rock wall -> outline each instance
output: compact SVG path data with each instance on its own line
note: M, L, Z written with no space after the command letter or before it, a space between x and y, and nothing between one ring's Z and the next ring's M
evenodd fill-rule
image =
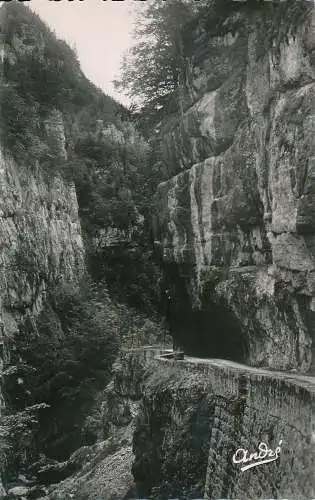
M148 369L149 374L143 387L143 396L133 444L135 459L132 470L137 485L139 498L179 498L183 499L202 498L212 499L223 498L293 498L300 500L314 497L315 490L314 473L314 452L315 396L314 383L310 377L289 376L246 367L230 362L209 362L189 358L183 361L174 361L157 358ZM233 463L233 455L240 447L252 453L256 452L261 441L274 451L280 445L279 458L273 462L259 465L245 471L240 470L241 466L249 464Z
M225 34L211 35L203 22L199 22L193 32L191 52L187 65L186 109L183 115L168 118L162 127L164 156L171 178L159 186L157 200L156 242L166 266L175 263L179 275L184 278L192 309L205 312L213 303L234 315L242 336L246 338L246 362L252 365L281 369L297 368L303 371L311 370L315 325L315 183L314 179L315 69L315 11L311 2L295 2L303 11L293 16L294 2L288 1L276 7L264 1L248 10L246 3L225 20ZM281 23L282 38L267 37L268 30L276 32L277 23ZM206 335L211 336L211 324Z
M21 133L28 141L28 147L24 147L20 144L19 155L13 154L8 144L7 136L12 135L12 130L7 130L7 121L1 117L0 172L0 417L5 409L5 401L2 394L3 384L3 366L8 366L15 348L14 341L21 320L26 314L31 318L39 313L45 300L48 287L63 282L77 282L85 271L85 256L78 213L78 205L74 183L67 180L59 174L67 158L64 121L61 111L52 108L43 116L37 115L37 122L34 117L39 104L34 100L32 120L23 122L25 110L24 103L14 91L14 86L6 80L5 69L5 62L17 63L17 54L28 56L32 50L32 46L24 44L22 38L15 36L11 45L5 43L6 26L3 22L5 11L2 7L0 15L1 32L0 37L0 70L2 106L6 96L6 90L14 94L11 105L20 106L17 118L15 139L18 145ZM1 476L5 475L6 459L2 455L0 471L0 498L4 497L5 493L1 481ZM39 32L36 38L36 46L43 48L44 39ZM42 130L41 139L31 132L35 126ZM28 35L27 27L24 23L21 29L24 35ZM25 129L21 130L20 118L25 125ZM48 168L44 168L45 159Z
M0 158L0 233L1 249L0 253L1 267L0 309L1 313L2 335L10 338L17 329L16 320L28 311L36 313L40 308L48 285L63 281L77 281L84 270L84 252L75 189L73 183L67 183L58 175L45 180L39 168L33 173L16 164L10 157L2 152Z
M1 150L0 155L0 348L0 380L3 360L7 365L10 361L15 335L18 331L20 321L26 314L33 317L39 313L46 296L46 291L49 286L64 282L77 282L84 272L84 251L75 188L73 183L66 182L60 175L45 176L38 164L31 170L24 165L18 165L9 154ZM0 389L0 413L4 403Z

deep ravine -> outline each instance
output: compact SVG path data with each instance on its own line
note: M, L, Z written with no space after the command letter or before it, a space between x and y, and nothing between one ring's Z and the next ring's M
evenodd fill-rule
M214 0L191 10L178 0L188 20L182 31L176 29L174 61L162 60L168 68L175 66L174 93L160 96L162 104L137 110L127 109L96 87L83 75L77 54L27 7L15 0L0 7L1 46L0 229L0 500L87 500L168 500L284 498L307 500L315 497L315 142L315 10L312 1L269 2ZM271 450L280 449L275 460L243 471L233 457L240 448L254 454L262 442ZM167 22L160 29L174 26L174 14L164 3Z

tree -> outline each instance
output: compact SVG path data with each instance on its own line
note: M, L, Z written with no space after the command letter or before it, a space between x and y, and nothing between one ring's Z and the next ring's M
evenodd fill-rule
M134 35L136 42L124 58L121 70L122 74L121 80L115 83L118 88L126 90L130 97L138 98L144 106L159 106L169 105L174 99L180 108L181 90L185 75L185 61L183 37L184 29L195 13L194 3L183 0L172 0L172 2L163 2L155 0L140 13Z

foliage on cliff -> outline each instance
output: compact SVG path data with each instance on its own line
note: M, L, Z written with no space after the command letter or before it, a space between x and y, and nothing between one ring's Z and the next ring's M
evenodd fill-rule
M116 115L122 107L95 87L82 73L76 54L64 41L58 39L38 16L27 7L19 3L11 2L3 6L1 10L1 28L2 42L5 48L2 72L1 102L1 141L16 158L23 160L24 164L35 159L43 160L43 154L46 137L43 120L52 110L57 108L68 116L85 107L85 126L89 126L92 120L100 117L115 120Z
M0 426L0 470L2 477L10 476L7 472L7 465L9 464L15 468L25 461L26 451L30 456L33 445L33 435L38 431L39 419L39 413L48 406L44 403L43 403L30 406L14 413L2 416Z
M178 89L184 72L183 47L183 31L194 10L191 3L180 0L169 2L160 2L156 0L148 4L139 15L134 35L138 41L125 57L122 67L122 80L116 84L129 91L129 95L133 97L140 97L146 105L154 103L161 105L162 102L168 105L172 104L171 98Z
M201 0L197 2L188 0L178 0L170 2L162 2L154 0L140 11L134 33L134 46L125 54L121 70L122 75L121 80L116 82L117 87L123 89L128 92L130 97L137 98L144 107L146 115L153 113L158 114L159 108L164 107L167 114L180 109L185 84L188 58L192 47L192 33L195 27L202 24L206 20L206 30L213 35L219 35L228 16L240 8L238 4L232 0Z
M95 422L90 418L94 411L95 402L112 375L112 364L121 345L132 346L141 345L143 342L150 342L152 336L154 342L161 332L158 326L136 311L115 303L110 298L104 283L98 286L88 281L75 290L72 286L59 287L49 291L44 307L36 321L31 315L25 317L20 325L20 334L13 340L11 365L5 367L3 388L10 411L0 426L0 448L6 455L12 473L8 479L14 479L16 472L22 468L26 472L29 471L30 464L34 464L43 453L46 457L44 463L50 463L50 459L66 460L72 452L81 446L95 443L98 431L104 433L104 422ZM37 473L38 467L31 465L33 472Z
M120 337L126 329L124 310L110 301L107 292L88 283L76 290L71 287L59 288L50 291L43 309L36 321L30 316L26 316L21 325L20 334L15 340L16 359L11 368L6 370L6 396L11 409L17 412L36 404L44 403L50 406L40 414L37 436L39 449L52 455L65 456L83 441L82 426L86 413L94 402L95 395L110 377L112 363L116 355Z
M137 131L132 121L125 120L117 127L100 122L89 131L82 131L77 134L67 161L67 174L75 180L82 226L85 237L88 267L95 281L106 279L109 290L119 301L127 302L133 307L152 313L158 302L158 286L152 284L158 282L159 272L152 259L152 241L150 229L153 206L153 196L157 185L161 179L161 172L156 160L156 154Z
M153 198L156 187L161 178L161 173L156 160L156 155L136 131L132 123L124 122L119 142L113 142L110 138L99 133L90 133L82 135L76 143L74 156L72 160L76 174L76 182L81 218L85 235L89 269L96 281L106 279L110 291L120 301L127 302L133 307L152 313L159 301L158 288L159 271L152 258L152 240L150 228L153 205Z
M254 27L259 32L262 52L273 46L277 48L290 36L294 36L297 28L308 15L312 6L310 0L287 0L283 2L272 2L249 0L238 2L234 0L201 0L197 2L190 0L177 0L173 2L162 2L155 0L141 10L134 33L135 44L125 55L121 69L122 76L116 85L128 92L129 96L139 101L143 108L147 122L151 115L153 123L176 111L180 111L185 93L185 87L189 57L195 53L194 38L199 37L216 37L239 31L246 32ZM252 17L252 22L247 21Z

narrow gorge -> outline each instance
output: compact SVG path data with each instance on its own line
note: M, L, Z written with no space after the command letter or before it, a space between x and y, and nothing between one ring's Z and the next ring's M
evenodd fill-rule
M36 14L19 2L11 1L0 8L1 46L0 265L1 396L0 401L0 499L113 500L279 499L310 500L315 497L315 5L309 1L208 0L192 8L180 39L179 71L171 99L161 93L160 104L129 111L99 90L82 73L77 55L44 24ZM238 449L256 453L261 442L279 453L274 460L241 471L242 462L232 461Z

